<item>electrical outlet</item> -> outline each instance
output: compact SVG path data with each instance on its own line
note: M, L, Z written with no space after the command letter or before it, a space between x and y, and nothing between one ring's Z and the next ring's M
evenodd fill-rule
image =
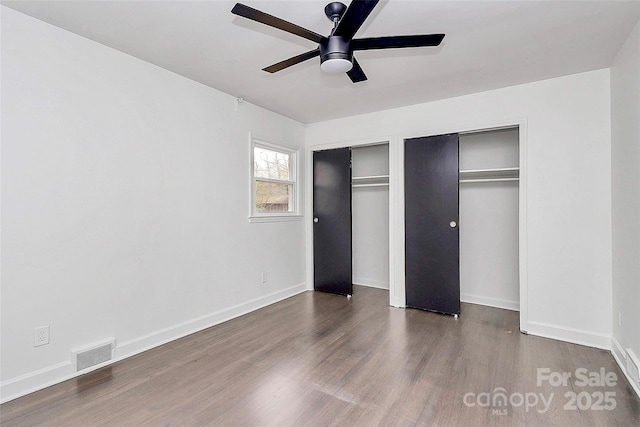
M50 331L49 326L40 326L42 327L37 327L35 330L34 347L49 344L50 335Z
M261 283L267 283L267 274L266 272L262 272L261 275Z

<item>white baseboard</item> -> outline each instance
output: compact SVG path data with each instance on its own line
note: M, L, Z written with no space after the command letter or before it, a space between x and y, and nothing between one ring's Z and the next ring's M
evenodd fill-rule
M389 281L379 281L381 280L363 278L353 277L353 284L356 285L389 290Z
M4 403L45 388L119 361L161 345L224 322L301 293L307 291L306 284L300 284L237 305L148 334L138 338L116 344L114 359L91 369L78 372L73 372L71 360L63 362L1 382L0 387L0 403Z
M468 294L461 294L460 298L462 302L470 303L494 307L504 309L515 311L519 311L519 301L512 301L501 299L481 296Z
M626 358L627 360L627 353L620 344L614 336L612 339L612 344L611 353L614 359L625 376L628 382L639 398L640 396L640 386L631 378L627 369Z
M618 363L624 372L626 368L626 361L627 355L623 348L614 336L612 342L611 352L615 359L617 358Z
M70 375L72 368L71 360L63 362L32 372L22 375L0 383L0 404L48 387L61 382L65 381L74 377L74 375Z
M602 334L591 331L583 330L531 321L529 321L524 330L529 334L558 340L607 350L611 350L611 335Z
M243 315L295 295L306 291L306 284L301 284L264 296L194 319L146 335L135 339L120 343L116 346L115 355L115 360L120 360L183 337Z

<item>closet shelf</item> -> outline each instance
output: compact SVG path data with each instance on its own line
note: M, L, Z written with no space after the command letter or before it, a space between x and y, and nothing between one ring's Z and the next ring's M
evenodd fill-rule
M459 182L491 182L514 181L519 180L519 167L512 167L510 168L498 168L484 169L462 170L459 171Z
M352 177L352 187L366 187L389 186L389 175L372 175L370 176L356 176Z

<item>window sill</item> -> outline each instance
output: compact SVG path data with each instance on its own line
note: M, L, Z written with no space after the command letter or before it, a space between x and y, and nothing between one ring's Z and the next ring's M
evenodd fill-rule
M293 214L295 215L275 215L253 216L249 216L249 223L260 223L281 222L289 222L300 221L303 219L303 215L299 215Z

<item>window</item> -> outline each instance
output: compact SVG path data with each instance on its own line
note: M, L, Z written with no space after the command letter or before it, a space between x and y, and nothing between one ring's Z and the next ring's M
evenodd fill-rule
M297 197L298 193L296 163L297 152L296 151L255 140L252 142L252 199L251 218L269 218L273 219L287 217L293 217L298 215L298 202Z

